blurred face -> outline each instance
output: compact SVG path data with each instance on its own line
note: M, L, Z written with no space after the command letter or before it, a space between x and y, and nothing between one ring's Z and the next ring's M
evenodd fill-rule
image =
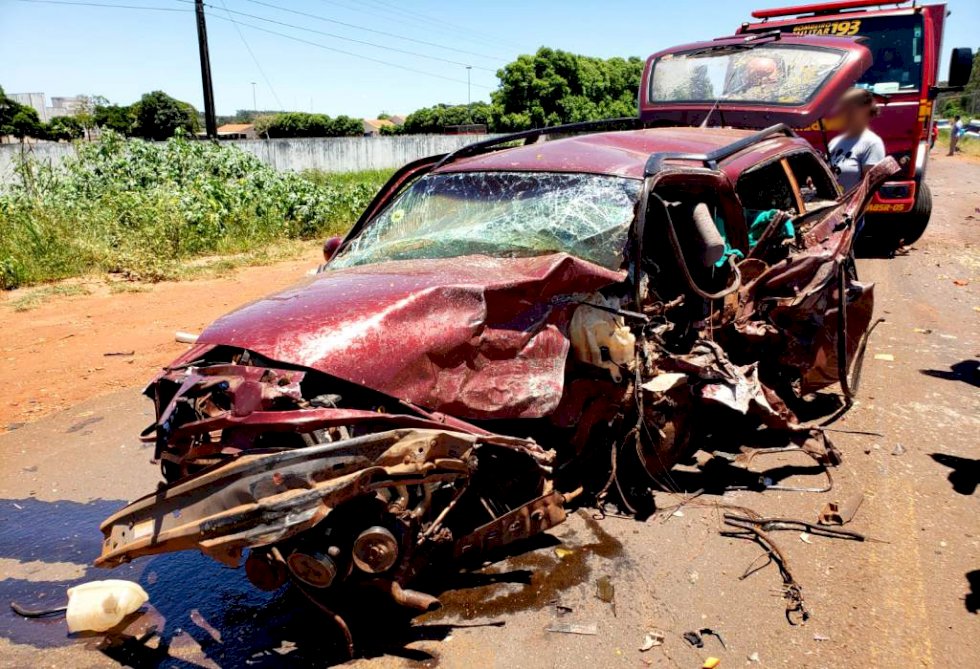
M852 135L859 134L868 128L871 120L871 107L862 105L858 103L850 103L844 105L841 109L841 116L843 128L847 134Z
M750 60L746 65L746 81L749 86L756 86L771 83L775 83L778 79L778 67L773 59L764 57L758 57Z

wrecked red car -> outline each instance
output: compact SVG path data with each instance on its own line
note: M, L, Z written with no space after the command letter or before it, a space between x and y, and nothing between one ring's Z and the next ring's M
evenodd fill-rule
M145 390L155 403L157 419L146 430L167 483L104 521L103 567L166 551L196 549L229 565L243 564L253 584L271 590L290 580L327 603L366 587L418 610L433 608L436 598L408 588L428 564L484 554L562 523L567 504L614 501L623 509L637 509L712 415L747 425L741 447L761 433L828 463L836 456L820 431L801 426L789 406L800 396L848 379L872 316L873 286L857 280L850 254L857 222L877 186L898 169L891 158L873 169L855 190L841 196L831 172L812 146L782 123L759 131L704 127L649 127L650 119L622 120L535 130L481 142L405 166L382 189L316 277L219 318ZM822 85L859 75L866 50L849 41L824 40L813 90L798 88L793 104L811 104ZM742 54L748 47L713 42L687 50ZM743 123L753 109L742 104Z

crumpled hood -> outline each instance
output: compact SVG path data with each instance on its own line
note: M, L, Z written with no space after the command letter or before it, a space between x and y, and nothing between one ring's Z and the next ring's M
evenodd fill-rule
M198 344L241 347L278 361L305 366L435 410L467 418L512 418L545 416L555 408L562 394L565 361L570 347L565 328L575 304L554 298L593 291L624 279L625 273L610 271L563 253L529 258L491 258L480 255L449 259L400 261L328 271L284 291L252 303L218 319L199 336Z

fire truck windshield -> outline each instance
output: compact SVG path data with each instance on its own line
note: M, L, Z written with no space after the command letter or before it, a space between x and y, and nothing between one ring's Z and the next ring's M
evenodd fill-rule
M892 91L917 91L921 85L923 32L921 16L915 15L879 17L864 20L859 34L867 38L866 44L873 56L873 66L866 72L859 83L874 88L876 92L885 93Z
M714 49L664 54L655 62L650 80L649 101L654 102L677 102L722 100L753 104L799 105L807 102L832 74L844 59L845 52L839 50L774 44L733 49Z
M857 84L873 89L877 93L885 94L898 92L915 91L921 88L923 51L923 22L919 13L887 16L875 16L856 19L813 22L804 23L781 29L796 35L858 36L864 38L862 42L872 54L873 64Z

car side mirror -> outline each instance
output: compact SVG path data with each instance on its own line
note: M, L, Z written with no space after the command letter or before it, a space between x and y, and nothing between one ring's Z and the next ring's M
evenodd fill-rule
M962 88L968 83L973 65L974 56L971 48L954 48L950 60L948 75L947 86L953 88Z
M329 262L339 249L342 242L342 237L338 236L332 236L325 241L323 245L323 256L325 262Z

